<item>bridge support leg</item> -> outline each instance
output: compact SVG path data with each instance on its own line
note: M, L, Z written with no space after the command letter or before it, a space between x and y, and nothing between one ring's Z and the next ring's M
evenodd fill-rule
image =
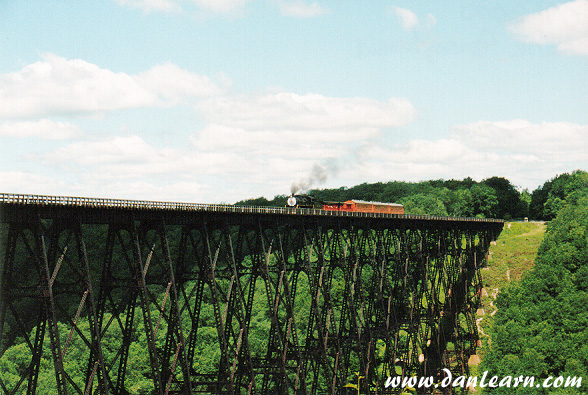
M10 223L6 242L6 254L3 264L0 315L0 324L2 336L0 343L4 348L10 345L15 336L25 337L30 353L30 364L11 390L5 378L0 377L0 387L7 393L13 393L28 379L27 393L32 394L37 390L46 331L49 335L49 343L54 366L55 388L49 390L63 395L69 392L86 393L93 392L103 394L108 393L102 356L100 333L96 325L96 311L88 262L80 223L75 221L69 222L54 221L50 224L38 221L26 223ZM68 355L72 348L79 352L86 348L90 362L86 369L82 368L84 357ZM69 309L77 300L78 306L75 313ZM44 375L43 386L51 388ZM34 339L29 339L31 330L35 333ZM3 348L0 353L1 357L7 357ZM89 324L81 326L80 319ZM36 269L31 271L31 264Z
M25 223L19 223L11 222L3 230L5 253L1 268L0 291L0 358L8 360L13 367L4 371L0 371L0 388L5 393L15 393L26 385L26 394L34 394L37 388L39 372L48 317L52 312L48 301L48 286L43 248L42 238L38 224L33 222ZM27 345L13 355L7 350L17 337L22 337ZM36 334L33 336L28 335L32 330Z

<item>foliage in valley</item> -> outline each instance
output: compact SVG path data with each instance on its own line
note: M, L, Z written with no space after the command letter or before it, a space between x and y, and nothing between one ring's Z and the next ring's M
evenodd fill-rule
M540 193L544 200L542 215L555 217L550 222L544 239L540 247L533 269L522 277L521 282L514 282L501 291L496 301L497 311L491 331L492 341L489 349L485 354L479 371L488 370L490 375L507 376L532 376L541 381L549 377L568 376L583 377L581 388L499 388L488 390L493 393L502 394L524 393L531 394L588 393L588 312L585 308L588 304L588 179L585 172L576 172L570 175L563 175L545 184Z

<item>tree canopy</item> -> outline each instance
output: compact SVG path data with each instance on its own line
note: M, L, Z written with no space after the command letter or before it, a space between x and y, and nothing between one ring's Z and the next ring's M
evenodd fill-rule
M559 178L549 186L548 199L557 197L561 188L569 193L559 203L560 207L555 217L550 223L544 240L539 250L534 268L524 276L520 283L511 284L499 294L496 303L498 309L493 327L491 347L483 358L482 369L499 376L533 376L537 378L576 376L580 377L588 372L588 268L588 188L579 188L577 181L581 181L585 175L575 174ZM575 394L588 392L588 378L584 377L581 389L576 388L542 389L538 392L537 388L498 388L491 391L494 393L569 393Z
M536 219L549 220L553 219L562 205L567 195L576 190L588 187L588 173L581 170L576 170L570 174L566 173L561 174L550 180L545 182L542 186L533 191L529 207L530 216Z
M477 182L468 177L462 180L433 180L413 183L397 181L370 183L363 183L349 188L345 187L333 189L314 189L307 192L319 200L328 201L343 201L353 199L384 202L403 203L406 214L463 216L472 217L517 218L521 219L529 215L529 196L522 193L507 179L500 177L493 177ZM262 197L240 201L235 205L271 206L284 207L287 199L287 195L277 195L271 201Z

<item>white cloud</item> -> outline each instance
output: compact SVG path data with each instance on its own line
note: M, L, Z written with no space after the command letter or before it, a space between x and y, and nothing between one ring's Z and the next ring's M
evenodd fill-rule
M341 136L335 133L323 133L319 131L271 130L264 131L235 128L219 125L209 125L201 131L191 136L190 139L198 150L205 152L230 152L249 157L257 156L282 158L292 160L296 159L309 160L316 160L337 157L346 150L346 145L351 141L373 137L378 134L376 130L359 135L353 139L343 134Z
M358 155L357 165L342 171L341 177L359 182L372 181L385 181L391 179L418 181L439 178L458 178L471 177L479 180L493 176L503 176L515 184L525 187L534 188L560 173L583 167L588 161L588 126L564 122L534 124L525 120L494 121L482 121L464 125L455 125L448 138L434 140L414 140L402 145L388 146L371 142L363 146Z
M276 0L272 1L279 7L281 14L287 16L309 18L318 16L323 15L330 11L326 8L322 7L316 3L311 3L309 4L302 0L287 1L285 0Z
M63 143L49 152L18 154L32 165L43 165L44 174L62 174L68 178L37 176L26 172L5 170L0 176L0 185L4 190L21 192L111 196L133 198L199 201L233 201L252 196L288 193L290 184L295 180L304 179L316 164L332 163L340 169L332 186L393 179L413 181L436 178L450 178L504 176L516 184L533 187L563 171L569 171L588 163L588 126L565 122L533 123L525 120L485 121L455 126L446 137L435 140L414 140L398 145L387 145L394 128L409 124L416 118L416 109L407 99L395 98L383 101L359 97L351 98L330 97L313 93L301 95L289 92L232 95L206 77L191 73L172 64L163 64L134 75L113 72L80 60L68 60L48 54L44 59L16 73L0 75L0 114L5 118L21 116L37 117L60 114L83 114L141 106L157 106L194 101L194 108L205 125L186 137L186 144L171 148L160 146L139 135L100 137L84 133L73 123L56 121L49 117L32 121L6 120L0 124L0 136L30 136L46 139L81 138L77 141Z
M361 142L379 139L387 129L398 127L410 123L415 117L416 111L410 102L404 99L392 98L385 102L363 98L345 98L327 97L316 94L300 95L286 92L272 94L225 96L206 99L197 103L196 110L209 125L189 138L197 150L204 152L229 152L236 153L248 163L255 163L258 158L270 160L275 159L283 160L282 168L275 170L289 180L292 173L303 168L305 174L315 162L336 159L351 155ZM260 166L260 171L265 170Z
M48 157L49 162L61 162L66 163L72 160L79 164L86 165L93 165L109 163L132 163L148 161L155 161L162 155L138 136L131 136L129 137L115 137L109 140L97 141L85 141L72 143L66 146L53 151Z
M525 120L510 120L512 121L494 122L482 121L470 124L456 126L452 134L453 137L465 142L471 146L478 147L478 150L487 152L494 151L506 154L515 154L532 156L546 162L588 161L588 125L582 125L566 122L558 122L534 124Z
M233 191L253 189L263 194L287 193L291 182L305 176L316 162L323 163L351 156L360 143L379 139L386 129L406 124L414 118L416 109L405 99L391 99L385 102L362 98L332 98L314 94L300 95L289 93L230 96L206 99L197 105L197 110L207 123L203 129L192 134L189 139L193 144L179 148L161 148L151 144L139 136L119 136L71 143L39 156L45 165L66 173L75 173L81 184L96 183L107 185L125 180L156 185L168 184L170 180L187 179L186 182L207 185L214 189L226 184ZM249 195L229 195L224 196L223 201L238 200Z
M406 143L393 146L371 142L365 145L358 151L357 164L342 170L342 176L358 180L355 182L396 180L417 181L439 178L473 176L475 174L465 174L476 171L475 164L478 159L476 151L459 140L442 138L434 141L426 140L412 140ZM367 176L371 180L360 181Z
M18 72L0 75L0 118L33 117L41 117L51 115L61 115L97 113L122 109L174 104L183 99L194 97L203 97L220 93L222 89L214 84L208 77L202 76L183 70L172 64L156 66L145 72L135 75L111 71L79 59L70 60L48 53L43 60L27 66Z
M286 92L253 96L247 95L214 97L199 101L195 109L211 123L222 124L251 130L258 129L288 129L299 130L335 129L356 130L362 128L386 128L404 125L412 121L417 113L414 107L407 99L392 98L385 102L364 98L339 98L327 97L317 94L300 95Z
M464 145L462 141L450 139L440 139L435 141L419 140L413 140L404 145L388 159L394 162L400 163L421 164L449 163L464 162L471 158L472 150Z
M190 137L192 144L177 148L161 148L138 136L121 136L73 142L33 158L42 161L46 169L68 175L71 181L57 185L54 180L19 172L0 174L0 186L9 191L40 193L52 193L149 199L212 202L231 202L248 197L263 196L270 197L279 193L288 193L291 182L305 178L316 164L328 165L338 170L329 186L352 185L364 182L396 180L415 181L439 178L458 178L471 177L478 180L493 176L504 176L516 185L533 188L559 173L581 167L588 162L588 126L562 122L534 124L525 120L485 121L455 126L447 137L434 140L412 140L403 144L387 145L380 129L364 125L365 131L349 128L339 134L336 129L294 129L280 128L256 129L220 124L210 124Z
M224 89L220 87L211 80L207 76L199 75L183 69L171 63L155 66L145 72L140 73L134 78L139 82L141 86L152 92L167 102L173 104L192 97L205 97L218 95L222 94Z
M36 121L8 122L0 123L0 136L17 137L37 137L42 139L55 140L68 139L76 137L82 134L78 126L67 122L55 122L48 119L43 119Z
M230 164L234 163L237 170L243 168L236 154L230 152L222 153L210 153L198 152L188 149L159 148L150 144L140 137L136 136L118 136L95 140L74 142L54 150L41 156L45 164L68 168L72 166L82 166L86 168L73 170L81 172L89 172L93 178L108 180L152 177L160 175L187 175L197 172L204 174L215 174L226 171L231 171Z
M241 10L250 0L191 0L201 8L215 13L226 14L233 13Z
M556 44L559 51L569 54L573 54L588 55L588 0L577 0L556 6L534 14L528 15L510 25L510 30L520 39L527 42L541 44Z
M212 202L214 192L210 185L203 184L195 181L185 180L187 181L169 182L165 182L161 184L157 184L147 181L126 181L122 182L118 181L110 183L102 190L102 196L110 198L118 198L143 200L166 201L201 203ZM89 188L86 190L90 191L93 189ZM88 193L82 193L84 196Z
M22 171L0 171L0 192L5 193L34 194L46 194L63 195L65 183L54 179L50 177L34 174Z
M291 161L269 157L251 157L238 152L205 152L188 148L176 149L162 148L149 144L139 136L128 136L75 142L39 156L47 168L51 168L74 177L76 182L65 186L58 194L70 194L140 199L173 200L200 202L233 202L247 197L251 188L257 188L264 193L279 190L278 184L291 182L288 172L306 161L298 159ZM47 187L26 190L35 193L46 193ZM15 190L22 191L24 187Z
M66 182L62 180L21 171L7 172L0 171L0 192L9 193L48 195L93 197L165 201L178 201L207 203L213 201L216 191L211 186L188 179L175 181L154 182L150 180L130 180L126 179L106 181L89 177L82 178L75 182ZM230 194L234 201L240 199L239 195Z
M391 9L392 13L397 16L402 25L404 29L408 30L412 30L418 26L419 20L417 16L413 11L392 5Z
M429 29L434 27L437 23L437 20L434 15L430 14L427 14L426 19L426 24Z
M411 10L395 6L391 6L389 9L389 13L397 18L403 28L407 31L412 31L424 28L430 30L437 24L437 20L434 15L430 14L430 13L426 15L422 23L416 13Z

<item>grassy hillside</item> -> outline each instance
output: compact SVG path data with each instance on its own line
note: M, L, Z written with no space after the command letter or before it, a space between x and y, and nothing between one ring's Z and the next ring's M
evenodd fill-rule
M529 271L533 266L535 257L544 235L546 226L543 222L507 222L495 245L491 245L488 266L482 270L484 285L487 289L500 288L506 283L513 281L519 281L523 273Z
M507 222L499 238L490 248L490 254L487 267L482 269L482 274L484 289L481 308L478 312L478 326L482 343L478 351L478 355L483 357L484 351L488 344L489 338L486 334L492 324L493 316L496 310L493 302L500 290L511 281L519 281L524 273L528 272L533 266L536 255L545 233L546 225L541 222ZM478 374L477 369L479 358L475 357L470 360L472 376ZM477 394L481 393L479 388L472 393Z

